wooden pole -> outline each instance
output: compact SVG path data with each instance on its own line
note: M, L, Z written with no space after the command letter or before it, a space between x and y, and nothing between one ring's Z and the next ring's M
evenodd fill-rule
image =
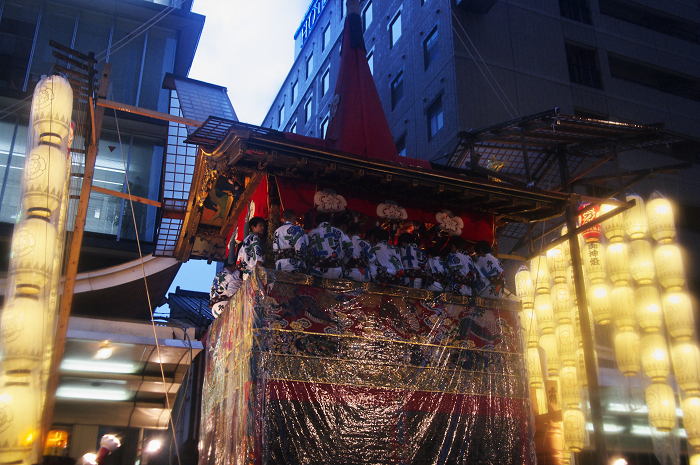
M104 111L104 107L97 107L94 112L91 131L85 162L85 167L79 202L66 272L63 292L60 303L57 327L47 386L46 399L42 419L42 439L47 434L51 425L55 403L55 395L58 384L60 367L65 347L67 329L72 303L79 258L85 225L89 199L93 178L98 145ZM106 98L112 64L105 63L103 70L98 93L99 98Z

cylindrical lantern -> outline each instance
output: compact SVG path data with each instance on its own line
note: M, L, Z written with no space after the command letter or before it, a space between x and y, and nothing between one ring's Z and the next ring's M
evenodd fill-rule
M674 218L671 203L662 195L658 191L654 191L646 205L646 210L649 227L649 231L653 239L661 243L669 242L673 240L676 234Z
M43 288L50 276L52 269L56 247L56 229L45 218L31 217L18 224L19 228L13 235L11 250L11 271L14 275L16 290L22 294L36 294Z
M628 236L632 239L640 239L644 237L648 230L648 223L646 215L645 205L643 200L639 195L633 194L626 194L626 201L629 202L635 199L635 206L623 212L625 223L625 229Z
M694 342L688 341L683 341L673 345L671 350L672 360L674 371L678 385L689 395L700 395L700 350Z
M0 431L0 463L8 464L15 463L23 463L32 449L33 443L39 436L39 409L41 402L39 391L27 381L10 380L5 382L4 386L0 391L0 417L2 421Z
M582 347L579 347L576 352L577 362L577 371L579 375L579 380L581 384L584 388L588 388L588 381L586 364L584 351ZM599 365L598 360L597 351L593 350L593 355L595 363L595 370L598 371L598 367Z
M555 318L558 323L569 322L571 318L571 309L572 303L568 284L564 282L555 283L552 287L550 298Z
M22 295L10 297L3 310L0 321L0 350L2 354L1 368L6 372L21 373L25 375L37 366L41 360L44 342L43 333L40 329L44 327L44 307L38 296L34 295Z
M607 262L609 277L614 284L620 286L627 285L632 278L629 269L628 247L625 242L615 242L607 246Z
M679 291L685 283L685 275L680 248L675 244L668 243L657 246L654 252L654 256L658 281L667 291Z
M574 331L574 326L570 323L564 323L557 326L555 330L555 335L557 343L558 351L559 356L564 366L573 366L577 363L576 352L578 346Z
M25 163L23 174L23 201L24 209L28 215L48 216L61 204L66 177L66 169L67 163L66 154L54 146L43 144L32 149Z
M595 322L601 325L605 325L609 324L613 316L610 298L610 294L608 286L604 283L599 283L591 284L588 294L588 299L593 317Z
M637 283L641 285L650 284L653 280L655 276L655 266L650 241L643 239L630 241L628 248L628 268L630 273Z
M584 414L579 410L572 409L568 410L564 410L562 416L562 423L565 443L572 452L580 452L585 445L586 431L586 420Z
M661 310L660 299L658 290L656 286L645 285L639 287L634 291L635 315L638 322L644 331L649 332L658 331L663 322L663 316Z
M675 426L676 416L675 396L672 388L666 384L660 383L654 383L645 389L645 398L649 413L649 417L650 423L660 431L664 432L669 431Z
M541 388L544 382L539 351L539 348L535 347L529 347L527 351L528 372L530 379L529 385L536 388Z
M634 292L630 286L615 286L612 291L610 299L613 312L613 320L616 326L620 330L626 330L634 328L637 322L636 317L634 294Z
M588 208L591 203L583 203L579 208L579 210L589 209L579 215L578 220L579 227L593 221L597 218L600 206L596 205L592 208ZM583 231L581 234L586 242L596 241L600 241L601 229L599 224Z
M546 363L548 375L549 377L558 376L561 364L557 348L556 337L554 333L546 333L541 336L539 343L546 355Z
M667 346L665 338L659 333L648 333L641 338L640 347L642 366L645 373L652 381L659 382L664 382L669 372L670 367Z
M553 332L555 325L554 316L549 293L538 293L534 299L534 307L538 325L542 332Z
M547 263L547 259L545 255L540 255L531 260L531 265L532 275L535 281L535 287L536 293L543 293L549 291L550 283L550 277Z
M685 292L668 292L663 294L662 301L662 306L668 332L670 336L676 340L683 340L691 338L694 333L694 322L693 311L690 299Z
M516 294L521 300L523 308L531 308L534 304L534 289L530 272L526 266L522 265L519 269L515 276Z
M581 348L583 345L582 337L579 310L579 306L574 306L572 309L572 321L575 333L575 336ZM595 336L594 321L591 313L591 309L588 307L589 325L592 337L594 340Z
M622 331L617 334L614 339L615 353L618 367L624 376L630 377L638 374L641 368L640 351L640 336L635 332L630 330L628 331Z
M73 94L69 82L61 76L55 75L41 79L35 88L31 109L33 130L38 134L40 141L59 145L67 140L70 130L73 100Z
M700 447L700 398L694 396L686 398L681 402L681 406L683 414L683 425L685 430L688 443L695 447Z
M566 281L566 269L568 265L567 259L561 244L557 245L548 250L546 254L548 262L548 269L555 283L562 283Z
M570 245L568 240L562 243L562 248L566 262L569 263L571 259L570 250ZM566 236L568 232L568 230L567 226L563 226L561 230L561 236Z
M565 408L580 408L582 404L581 387L578 381L577 368L573 366L565 366L561 368L560 376L562 407Z
M619 214L601 223L601 228L610 242L618 242L624 240L625 229L624 216ZM600 215L605 214L614 210L619 207L607 204L600 205Z
M606 268L605 251L601 244L597 242L587 242L582 251L584 268L588 278L593 283L602 282L605 280L607 272Z
M527 345L529 347L537 347L539 338L539 330L536 317L533 309L525 309L519 313L522 327L523 327L523 331L526 335Z
M694 454L689 457L689 465L700 465L700 454Z

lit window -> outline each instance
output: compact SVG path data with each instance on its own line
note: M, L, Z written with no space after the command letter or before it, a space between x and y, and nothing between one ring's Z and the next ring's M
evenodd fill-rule
M296 81L292 83L291 88L291 103L296 102L297 88L298 81Z
M373 74L373 67L374 59L373 61L374 54L374 50L371 50L367 56L367 59L369 67L371 74Z
M397 151L399 156L401 156L405 157L406 155L406 135L405 133L397 140L396 145Z
M424 65L426 70L439 54L438 38L438 34L437 25L435 27L424 41L423 43L424 61Z
M305 104L304 108L305 118L305 123L307 123L311 120L312 114L312 97L310 97Z
M341 0L341 12L340 17L341 19L345 17L346 13L346 2L345 0Z
M366 31L372 22L373 17L372 10L372 1L370 0L365 8L362 13L362 17L363 31L364 33Z
M284 105L281 105L279 109L278 116L279 123L279 127L282 127L283 122L284 118Z
M306 79L307 79L311 76L313 69L313 54L310 54L306 61Z
M297 133L297 123L295 120L290 129L291 134L292 133Z
M327 114L326 116L321 123L321 133L320 135L323 140L326 136L327 131L329 122L329 117Z
M402 33L401 22L401 11L399 11L394 18L390 24L390 31L391 49L396 44Z
M322 96L326 96L324 95L328 92L330 85L330 78L329 76L330 72L330 68L328 68L323 75L322 80Z
M427 111L427 116L429 140L433 138L443 126L443 117L442 100L440 95L428 108Z
M391 84L391 94L392 110L394 110L403 97L404 92L403 85L403 70L398 72L395 78Z
M330 24L328 24L324 30L323 37L322 45L322 49L324 52L330 43L331 37L331 35Z

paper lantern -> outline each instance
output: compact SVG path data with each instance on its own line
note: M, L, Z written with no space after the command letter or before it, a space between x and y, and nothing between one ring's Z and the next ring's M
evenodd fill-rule
M32 149L25 163L23 174L23 187L22 196L24 208L28 215L48 216L61 204L67 173L67 161L66 154L54 146L43 144Z
M27 381L10 380L5 382L4 386L0 391L0 417L2 421L0 431L0 463L8 464L13 463L23 463L27 456L32 450L33 442L38 438L39 430L39 409L41 402L39 392Z
M635 331L621 331L615 336L614 343L616 359L618 368L624 376L630 377L638 374L641 368L640 351L640 337Z
M4 372L25 372L34 369L42 359L44 340L44 335L41 330L44 326L44 307L37 295L20 295L12 296L3 309L0 319L0 350L2 354L2 360L1 365Z
M581 331L580 315L579 314L578 306L574 306L572 309L572 321L575 333L575 337L578 342L580 347L582 347L583 343ZM594 320L593 319L590 308L588 308L589 324L591 334L593 339L595 338Z
M613 314L613 321L619 330L626 330L634 328L637 322L636 317L634 294L634 292L630 286L615 286L611 292L610 298Z
M585 445L586 435L586 420L584 414L579 410L572 409L568 410L564 410L562 414L562 425L564 433L564 440L569 449L573 452L580 452Z
M686 398L681 402L681 406L683 414L683 426L686 432L687 442L696 448L700 446L700 398L695 396Z
M654 251L654 256L656 267L657 278L660 284L668 291L679 291L685 283L685 275L680 248L675 244L660 244Z
M582 403L581 387L578 381L577 368L573 366L563 366L560 371L560 380L562 404L563 408L571 408L573 409L581 407Z
M570 245L568 240L562 243L562 251L563 249L565 259L567 263L570 263L571 259L570 250ZM561 236L565 236L568 234L568 230L567 226L563 226L561 230Z
M588 294L588 300L595 323L602 325L606 325L610 323L613 315L610 298L610 292L606 283L595 283L590 286Z
M601 223L601 228L604 234L610 242L618 242L624 240L625 228L624 216L622 214L618 214ZM607 204L600 205L600 215L608 213L618 208L615 206Z
M700 454L693 454L695 455L691 455L689 459L689 465L700 465Z
M546 254L548 263L548 268L552 278L555 283L562 283L566 281L566 269L568 265L568 261L564 253L563 246L560 244L548 250Z
M652 381L659 382L664 382L670 370L667 346L665 338L659 333L650 333L644 335L641 339L641 355L642 367L645 373Z
M579 380L581 384L586 389L588 386L587 370L584 351L582 347L579 347L576 352L577 362L577 372L579 375ZM595 363L595 370L598 371L598 367L599 365L598 360L597 351L593 350L593 355Z
M539 351L538 347L529 347L527 350L527 355L528 371L530 380L529 382L530 386L537 388L541 388L544 382Z
M537 347L539 339L539 329L534 311L534 309L526 309L519 313L520 317L521 324L523 328L523 332L526 336L527 346L530 347Z
M667 330L670 336L676 340L681 340L690 339L695 332L693 311L690 299L685 292L668 292L663 294L662 301L662 306Z
M655 276L655 266L650 241L643 239L630 241L628 248L628 268L630 273L637 283L641 285L650 284L653 280Z
M649 285L645 285L637 288L634 292L635 315L638 322L644 331L649 332L658 331L663 323L663 315L661 311L661 306L659 294L657 287Z
M569 322L571 319L571 309L572 303L568 284L564 282L555 283L552 287L550 298L555 319L557 320L557 323Z
M696 395L700 394L700 350L695 343L688 341L683 341L672 346L671 352L674 371L678 385L688 394Z
M597 242L587 242L582 251L583 262L587 277L593 283L601 282L605 280L607 273L605 255L605 251L602 245Z
M45 218L31 217L19 224L14 233L12 240L10 269L14 276L14 283L19 294L36 294L44 287L50 277L53 266L54 256L56 249L56 229Z
M531 260L531 265L532 275L535 281L535 289L536 293L543 293L549 291L550 283L550 277L547 263L547 259L545 255L540 255Z
M649 227L649 231L653 239L661 243L666 243L672 241L676 235L675 224L672 206L670 202L662 195L658 191L654 191L646 205L646 211Z
M593 221L597 218L600 206L596 205L583 213L579 213L578 220L579 227ZM586 242L596 241L600 241L601 229L600 225L596 225L583 231L581 234ZM590 206L590 203L586 202L579 207L579 210L583 210Z
M524 309L525 308L531 308L534 304L534 290L530 271L523 264L519 269L515 276L516 295L520 298Z
M648 229L648 221L646 215L645 205L643 200L639 195L633 194L626 194L626 201L629 202L635 199L635 206L623 212L626 234L632 239L640 239L646 236Z
M549 377L554 377L558 376L561 364L557 348L556 337L554 333L546 333L541 336L539 342L540 347L543 349L546 355L546 364Z
M630 282L632 278L629 269L628 247L625 242L616 242L607 246L607 258L608 274L611 280L614 284L619 286L626 285Z
M553 332L555 325L554 316L549 293L540 293L535 296L534 301L534 305L535 313L539 327L542 332Z
M578 345L574 330L574 326L570 323L564 323L557 326L555 333L559 357L563 366L573 366L577 363L576 354L576 350L578 349Z
M35 88L32 100L31 110L32 126L40 141L59 145L67 141L70 130L73 101L73 94L69 82L61 76L55 75L41 79Z
M660 431L665 432L669 431L674 428L676 419L676 411L675 396L672 388L666 384L660 383L654 383L645 389L645 398L649 413L649 417L650 423Z

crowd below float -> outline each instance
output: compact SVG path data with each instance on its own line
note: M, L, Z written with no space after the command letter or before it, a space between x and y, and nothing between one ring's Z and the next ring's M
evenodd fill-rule
M387 286L398 286L493 299L503 298L505 276L501 263L492 253L491 244L485 241L472 243L459 236L445 236L438 231L430 231L424 228L392 235L388 229L377 226L363 232L359 223L348 213L333 218L327 213L318 213L314 220L315 227L307 232L296 222L297 216L293 210L287 208L282 214L283 224L275 230L272 241L276 270L310 275L328 279L345 279L357 282L372 282ZM251 275L256 266L263 266L266 228L266 220L261 217L252 217L248 223L250 233L230 255L229 261L215 277L210 293L210 305L215 318L223 311L228 301Z

